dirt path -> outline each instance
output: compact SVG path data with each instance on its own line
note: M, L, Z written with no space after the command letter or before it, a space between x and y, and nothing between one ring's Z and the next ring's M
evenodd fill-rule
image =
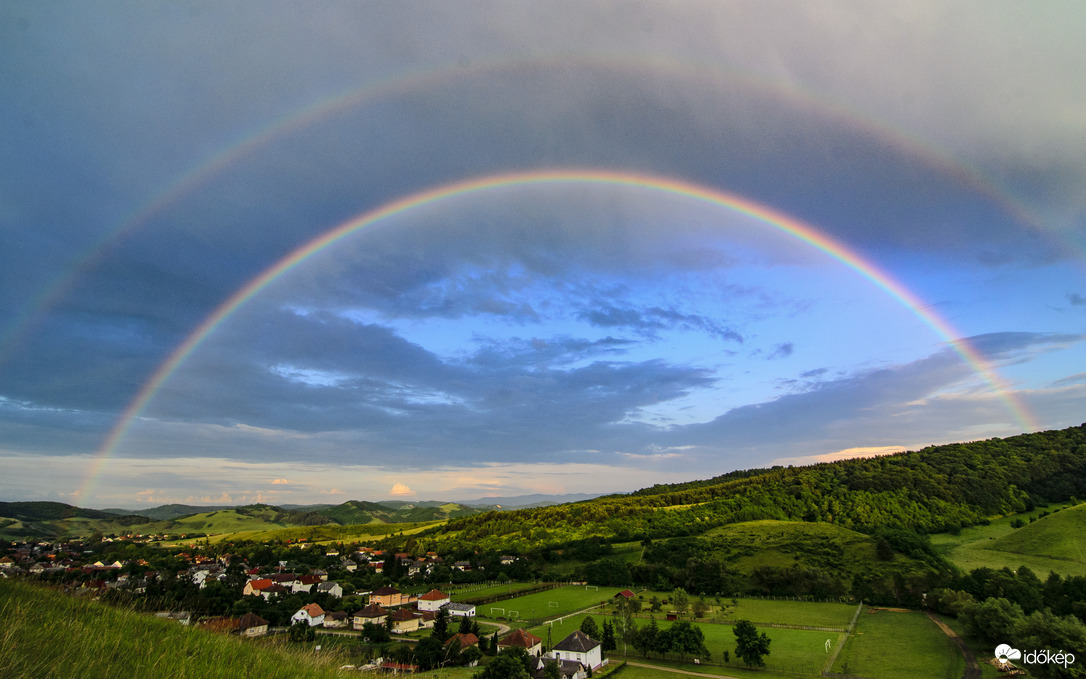
M626 664L632 666L651 669L659 671L668 672L698 677L708 677L714 679L737 679L727 675L702 673L643 663L635 662L627 660Z
M958 646L964 657L966 662L966 667L963 675L963 679L981 679L981 671L975 655L966 645L962 639L948 626L931 613L926 611L927 616Z
M510 626L500 623L480 620L476 620L480 626L485 625L496 627L498 632L499 636L503 636L511 630Z

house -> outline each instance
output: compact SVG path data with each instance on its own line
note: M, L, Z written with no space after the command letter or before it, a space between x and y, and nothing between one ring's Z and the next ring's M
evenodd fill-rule
M326 615L324 610L316 603L312 603L304 606L291 617L291 623L304 622L310 626L317 626L322 624Z
M341 611L336 611L327 613L324 618L323 625L326 628L344 628L348 627L349 618L345 612Z
M311 575L318 577L322 581L327 581L328 577L328 572L321 569L316 569L311 572Z
M3 556L5 557L0 558L0 568L6 569L15 566L15 561L7 556Z
M259 595L266 589L274 584L272 580L264 578L265 579L257 579L249 580L245 585L243 589L243 595Z
M472 617L476 615L476 605L461 603L451 602L443 605L441 608L447 611L451 616L466 617Z
M391 632L400 634L415 631L419 629L421 622L421 616L406 608L401 608L388 615L391 622Z
M353 617L353 628L360 631L366 622L378 625L383 625L388 615L388 611L377 604L371 603L362 609L356 612Z
M498 641L499 650L506 648L514 647L523 648L531 656L540 656L542 652L542 639L522 629L515 629L514 631Z
M471 571L471 565L470 561L458 561L453 564L453 569L463 571Z
M259 592L267 602L272 596L278 595L282 595L284 596L290 593L290 589L277 583L274 583Z
M592 639L579 630L576 630L554 646L553 650L547 653L546 656L560 660L574 660L592 669L598 668L602 663L602 648L600 642Z
M339 598L343 596L343 589L338 583L329 581L317 583L316 589L318 593L323 593L330 594L331 596Z
M450 603L451 599L450 596L433 588L432 590L418 597L418 607L420 611L436 611L446 604Z
M502 555L498 558L501 565L510 565L514 563L516 559L516 557L509 555Z
M465 634L458 633L453 635L445 641L445 646L450 646L454 641L459 642L461 650L477 645L479 640L475 634L471 633Z
M322 581L319 576L313 575L304 575L299 577L292 583L291 588L292 593L304 592L309 593L312 591L313 586L321 583Z
M409 601L409 597L401 592L397 589L390 586L386 586L373 591L370 596L370 602L387 608L389 607L406 605Z
M626 589L615 594L613 598L621 598L627 600L637 597L635 593L628 589Z
M238 618L236 630L241 636L250 637L256 637L267 635L269 622L255 614L250 612Z

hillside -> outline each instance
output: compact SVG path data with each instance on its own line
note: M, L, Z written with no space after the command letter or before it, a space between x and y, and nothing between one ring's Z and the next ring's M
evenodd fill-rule
M169 676L178 679L254 676L273 678L343 676L336 669L345 659L332 652L312 653L285 645L243 639L179 625L175 622L105 605L20 582L0 579L0 617L5 620L4 633L0 639L0 672L9 677L106 677L119 676L140 677Z
M1062 430L941 446L874 458L846 460L803 467L783 467L735 472L703 481L656 486L627 495L614 495L559 506L489 513L452 521L417 537L417 545L433 550L488 549L518 553L558 548L572 541L600 538L620 542L701 534L724 525L766 519L827 523L864 533L897 528L924 534L959 529L1000 516L1027 511L1037 505L1086 495L1086 429L1085 425Z
M1046 516L1015 530L989 543L989 549L1031 556L1041 556L1075 562L1086 567L1086 504L1081 504Z

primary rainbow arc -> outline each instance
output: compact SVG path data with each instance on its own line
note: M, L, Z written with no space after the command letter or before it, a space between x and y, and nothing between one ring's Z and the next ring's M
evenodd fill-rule
M1039 429L1033 417L984 358L943 319L929 310L928 305L890 275L842 244L800 220L740 196L672 178L643 174L591 169L563 169L503 173L444 184L396 199L337 226L295 250L243 286L206 318L172 353L143 386L98 449L86 483L79 493L83 495L131 426L164 383L216 328L269 284L316 253L357 231L419 207L457 196L512 187L545 184L605 185L644 188L701 201L744 214L794 237L824 252L857 272L904 306L945 340L962 359L995 390L1010 412L1024 429L1031 431Z

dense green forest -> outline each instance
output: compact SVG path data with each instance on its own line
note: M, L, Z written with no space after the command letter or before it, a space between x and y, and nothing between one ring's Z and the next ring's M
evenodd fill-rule
M903 530L921 534L956 530L1000 516L1075 497L1086 497L1086 425L1061 430L938 446L874 458L854 459L803 467L783 467L735 472L707 480L648 488L626 495L615 495L557 506L488 513L456 520L414 537L416 547L441 552L495 550L521 555L551 549L595 537L617 542L699 535L722 525L767 519L828 523L868 534Z

